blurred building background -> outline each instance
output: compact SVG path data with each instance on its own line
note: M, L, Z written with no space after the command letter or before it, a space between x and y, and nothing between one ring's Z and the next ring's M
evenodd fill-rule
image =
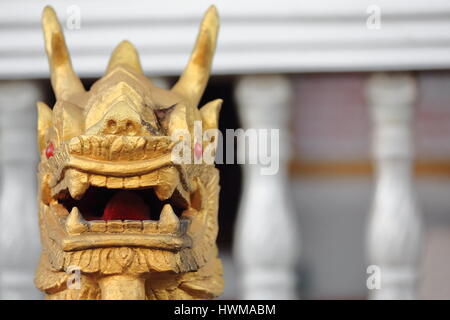
M37 162L35 101L41 100L50 105L54 104L40 23L42 8L51 3L61 20L74 67L87 88L104 73L110 53L121 40L128 39L138 48L146 75L169 88L183 69L192 48L202 14L211 3L217 5L221 19L221 27L212 76L202 102L223 97L220 128L280 128L280 172L274 176L261 176L249 165L217 165L221 171L220 232L218 241L225 268L225 299L262 298L345 299L390 298L450 299L450 275L446 272L450 259L450 142L450 2L442 0L384 1L348 0L293 1L247 0L236 2L170 0L141 2L136 0L109 2L98 0L67 1L16 0L0 4L0 298L41 298L31 283L39 251L35 179ZM371 264L381 268L381 289L370 290Z

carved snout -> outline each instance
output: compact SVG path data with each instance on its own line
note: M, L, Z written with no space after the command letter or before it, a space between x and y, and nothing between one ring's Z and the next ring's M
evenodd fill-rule
M140 115L130 107L124 102L120 102L111 107L102 120L102 132L100 132L104 134L127 135L136 135L140 132L142 128Z
M141 118L139 114L131 107L124 101L120 101L109 108L109 109L100 121L92 127L88 129L87 133L90 134L113 135L136 136L135 135L140 135L143 129L141 122Z

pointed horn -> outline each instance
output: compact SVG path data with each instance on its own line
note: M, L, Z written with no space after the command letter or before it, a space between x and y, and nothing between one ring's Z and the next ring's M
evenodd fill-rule
M189 61L179 80L172 89L172 91L180 94L189 99L193 106L197 106L200 100L208 81L211 68L212 60L214 54L219 26L219 19L216 7L214 5L209 7L203 18L197 40Z
M109 73L113 69L119 65L123 65L123 66L127 67L136 73L143 74L143 72L140 61L138 53L134 46L128 41L124 40L115 48L111 56L107 69L106 73Z
M70 96L77 93L84 92L84 88L80 80L73 69L60 24L59 23L55 11L49 6L45 6L42 17L42 25L44 33L45 47L47 53L51 74L51 81L54 92L56 96L57 100L68 100Z

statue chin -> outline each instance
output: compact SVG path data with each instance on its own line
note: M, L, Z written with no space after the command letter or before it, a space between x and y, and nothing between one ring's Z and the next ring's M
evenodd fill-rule
M213 164L178 163L173 159L176 147L185 142L176 133L183 129L189 135L195 121L202 121L204 130L217 129L219 112L222 100L215 100L199 109L198 105L208 79L218 31L218 14L213 5L205 14L191 58L178 82L169 91L158 88L144 76L136 49L127 41L121 42L113 52L105 74L87 92L73 69L60 25L52 8L44 8L42 23L53 88L57 101L53 108L38 102L38 141L41 155L38 174L39 194L39 219L43 249L35 280L36 286L45 293L49 299L207 299L220 295L223 288L222 269L217 250L219 175ZM214 141L207 141L189 151L196 155L207 147L215 147Z

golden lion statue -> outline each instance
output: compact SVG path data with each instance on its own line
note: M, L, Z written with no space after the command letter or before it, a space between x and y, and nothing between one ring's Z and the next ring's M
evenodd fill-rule
M42 252L35 280L36 286L45 293L48 299L203 299L217 297L223 290L222 268L217 251L219 175L213 163L192 163L175 161L174 151L179 145L189 146L188 159L198 158L208 148L217 144L215 137L195 143L184 136L174 139L180 130L193 134L195 121L201 121L204 131L216 129L222 100L214 100L197 109L208 80L218 31L218 17L216 9L213 5L205 14L193 52L187 66L176 84L169 90L158 88L144 76L136 49L127 41L121 42L113 52L105 74L87 92L73 70L61 27L52 8L46 7L43 13L43 26L46 50L50 67L52 85L57 101L52 109L42 102L38 102L38 138L40 157L38 178L39 192L39 221L41 234Z

